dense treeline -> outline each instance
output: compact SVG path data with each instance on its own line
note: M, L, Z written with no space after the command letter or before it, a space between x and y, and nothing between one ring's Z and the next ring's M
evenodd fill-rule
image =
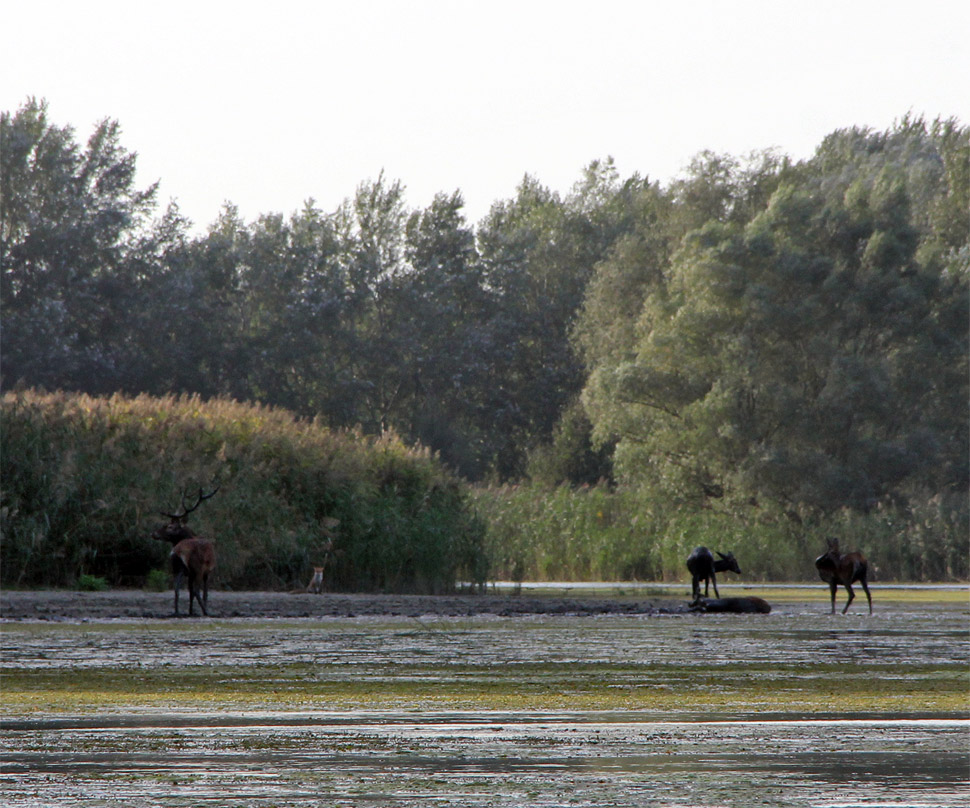
M305 585L313 565L325 565L326 583L330 589L439 592L453 589L458 581L485 582L484 528L469 506L467 491L425 450L409 448L389 433L370 439L297 419L284 410L195 397L89 397L85 395L16 392L3 395L0 446L4 460L4 499L0 514L0 572L4 586L71 586L82 575L101 577L115 585L142 586L153 571L166 569L170 546L149 538L153 528L166 521L159 512L176 512L186 487L190 505L198 488L217 492L191 515L189 523L198 533L215 538L218 552L217 586L238 589L282 589Z
M77 390L93 394L175 392L256 400L322 419L333 427L360 427L370 434L392 427L406 438L430 446L467 478L522 476L529 447L550 434L563 407L579 395L584 373L568 335L594 265L604 256L630 214L619 201L614 170L607 164L592 167L585 185L565 202L528 178L514 199L497 204L476 230L464 220L461 193L440 194L426 210L407 210L402 186L383 177L363 183L339 209L326 214L310 202L293 216L267 215L247 224L228 206L203 236L194 238L174 205L156 219L155 188L134 188L134 155L122 149L118 124L104 121L82 148L69 128L51 124L43 103L31 102L2 120L2 174L3 384ZM623 191L632 198L644 183L632 179Z
M654 514L656 536L668 532L676 519L749 528L781 520L802 539L858 514L895 526L892 541L877 530L871 539L891 543L926 527L925 513L939 513L951 553L966 555L968 465L968 278L970 270L970 130L956 120L903 118L885 133L857 127L833 132L801 163L767 150L743 158L703 153L669 186L638 175L621 178L610 160L592 162L565 197L527 176L511 199L498 201L476 226L466 221L460 192L439 194L426 209L408 209L402 185L382 177L364 182L337 211L323 212L311 201L290 217L272 213L244 223L231 205L198 237L173 204L159 214L155 188L134 187L135 155L121 147L118 123L105 120L82 147L71 129L51 123L45 103L32 100L0 121L0 256L3 314L0 383L103 394L187 394L263 402L327 424L377 435L388 429L434 450L448 466L470 480L616 486L636 491L638 506Z

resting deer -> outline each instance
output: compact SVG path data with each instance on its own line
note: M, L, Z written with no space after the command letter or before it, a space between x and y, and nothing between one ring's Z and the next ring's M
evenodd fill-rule
M841 614L845 614L855 597L852 584L856 582L860 583L867 597L870 616L872 612L872 601L867 581L868 571L868 561L859 551L843 554L839 551L839 539L829 537L827 541L828 549L826 553L816 559L815 564L821 579L829 584L831 595L831 614L835 613L837 587L842 584L848 592L848 600Z
M204 616L208 616L207 607L208 579L215 566L216 558L214 545L210 540L200 537L185 523L186 517L204 501L212 497L218 488L205 495L200 487L197 502L189 508L186 504L184 491L182 495L182 513L161 513L170 519L170 523L158 527L152 534L153 539L167 541L173 545L170 557L175 578L174 585L174 614L178 616L179 592L183 576L187 578L189 597L189 615L193 616L194 601L198 602Z
M704 598L708 596L710 583L713 583L715 596L719 598L716 580L716 572L730 571L738 574L742 574L737 561L732 553L723 554L718 552L719 559L715 560L713 555L708 548L702 546L694 549L688 558L686 564L692 576L692 597L695 602L700 596L700 582L703 578L705 585Z
M745 597L733 597L721 599L708 599L698 597L688 608L692 611L716 613L759 613L768 614L771 610L770 604L758 597L749 596Z

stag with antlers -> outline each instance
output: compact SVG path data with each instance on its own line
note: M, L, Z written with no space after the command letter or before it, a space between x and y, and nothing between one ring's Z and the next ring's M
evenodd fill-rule
M179 592L182 579L187 578L189 597L189 615L194 616L193 603L197 601L204 616L208 616L207 605L208 579L215 566L216 558L214 543L209 540L199 537L186 523L186 518L204 501L211 498L218 490L218 486L210 493L206 495L200 487L197 500L193 506L187 506L184 489L181 498L181 513L160 512L170 519L169 523L158 527L152 534L153 539L172 543L171 560L174 577L174 612L177 617L179 613Z
M858 551L845 554L840 553L839 539L829 537L827 541L828 549L826 553L816 559L815 564L821 579L829 584L831 595L831 614L835 613L837 587L842 584L848 592L848 600L841 614L845 614L855 597L851 584L860 582L868 600L869 614L872 615L872 600L867 581L869 568L867 559Z

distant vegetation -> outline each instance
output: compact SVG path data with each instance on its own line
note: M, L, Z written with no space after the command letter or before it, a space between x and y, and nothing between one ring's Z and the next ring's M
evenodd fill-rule
M193 397L95 397L22 391L3 395L0 437L4 478L0 554L4 587L123 585L158 589L166 579L168 546L148 538L164 511L178 511L182 491L220 490L189 517L194 529L216 539L219 552L218 586L237 589L285 589L304 585L312 568L328 558L327 587L337 590L444 592L461 583L483 584L486 580L674 580L684 577L683 559L698 542L737 553L747 581L815 579L811 560L822 551L822 535L843 535L845 545L874 548L875 580L966 579L969 567L960 500L937 500L913 515L891 510L865 516L843 511L805 527L782 513L764 511L745 523L728 513L658 507L645 489L526 485L471 488L455 479L427 451L408 449L394 436L372 439L299 420L282 410Z
M121 147L119 124L106 119L81 146L70 127L51 123L45 102L32 99L0 119L0 290L3 305L0 383L4 390L68 390L100 397L152 395L167 401L251 401L308 430L417 458L426 446L438 460L407 460L435 478L468 480L488 525L488 557L495 576L669 577L694 542L745 549L755 575L798 577L832 531L861 546L884 578L966 577L970 545L970 373L970 129L959 120L904 117L885 132L856 127L830 133L809 159L797 162L771 150L740 157L703 152L666 187L637 174L622 179L610 159L590 162L569 194L560 196L529 175L476 226L465 221L461 192L439 194L426 209L408 209L403 186L382 176L363 182L339 209L323 212L311 202L289 216L271 213L246 223L231 205L198 237L173 204L159 212L155 187L135 188L135 154ZM21 553L2 578L64 580L90 569L127 569L133 526L188 479L203 484L219 465L208 442L188 435L178 460L156 473L135 510L101 513L121 481L104 471L93 481L69 454L50 482L16 489L13 453L3 458L4 553ZM296 578L319 550L319 518L332 508L305 471L278 479L271 465L237 495L223 491L199 518L217 518L239 554L227 580L278 585ZM369 542L400 546L399 500L367 500L341 586L436 588L458 576L481 576L483 557L465 545L439 578L421 566L420 553L375 550ZM75 541L87 519L119 538L110 552ZM347 472L347 490L374 489L372 459ZM282 506L283 532L271 533L270 503ZM84 489L61 522L63 491ZM222 443L234 445L228 415ZM310 451L309 467L331 462ZM39 535L70 546L37 544ZM356 509L341 499L343 520Z
M778 509L760 508L741 515L717 508L694 510L658 501L648 488L568 487L545 488L530 483L517 486L477 487L473 501L488 527L486 543L492 576L500 580L684 581L687 576L685 561L691 550L698 545L736 553L745 576L740 579L727 575L729 582L819 581L813 561L826 550L824 536L841 536L843 548L863 549L871 564L870 582L967 580L970 576L965 499L957 494L906 507L886 507L865 515L845 509L798 523Z
M282 410L188 397L96 399L85 395L8 393L2 399L3 507L0 511L2 583L6 586L89 586L96 577L117 585L156 587L157 570L166 568L169 546L149 538L153 526L166 520L158 512L178 510L182 490L188 487L190 502L199 486L220 490L188 518L193 529L216 540L219 555L217 586L239 589L282 589L305 584L312 566L323 563L327 543L332 537L335 550L327 571L329 586L336 589L433 592L451 590L459 580L484 582L487 569L483 546L483 527L469 508L465 490L425 451L409 449L391 435L370 439L298 420Z

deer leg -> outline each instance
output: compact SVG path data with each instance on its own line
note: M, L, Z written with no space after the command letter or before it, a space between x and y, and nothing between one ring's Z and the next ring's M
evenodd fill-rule
M831 614L835 614L835 609L837 589L837 585L834 581L830 583L831 605Z
M199 606L204 616L205 614L205 607L203 604L201 596L201 583L197 575L195 582L195 599Z
M871 595L866 581L864 577L863 579L860 579L860 583L866 595L868 602L869 610L869 614L872 615L872 604Z
M203 576L202 582L202 586L203 598L200 604L202 608L202 611L205 616L208 616L207 607L207 590L208 576L207 574Z
M715 598L720 599L719 593L717 588L716 579L716 574L712 574L711 578L713 586L715 593Z
M855 597L854 592L850 584L845 584L848 594L848 599L846 604L843 610L842 609L842 614L846 614L848 609Z
M199 597L198 576L190 572L188 576L189 596L189 615L194 617L194 601L201 602Z
M178 611L179 592L183 575L182 569L175 572L174 589L174 612L175 616L178 616L179 610Z
M201 595L201 585L197 583L196 592L196 600L200 607L203 616L207 616L206 606L204 602Z

